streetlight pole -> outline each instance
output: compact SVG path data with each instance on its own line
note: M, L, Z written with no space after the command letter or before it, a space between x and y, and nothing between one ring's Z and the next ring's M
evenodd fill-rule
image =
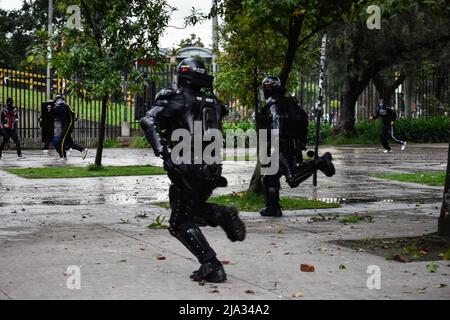
M325 73L326 51L326 45L327 37L325 32L322 37L321 49L320 54L320 62L319 85L319 95L318 100L315 111L316 115L316 122L315 145L315 153L314 158L318 160L318 155L320 139L320 130L322 110L323 96L323 90L325 78ZM317 170L313 176L313 186L317 186Z
M47 99L51 99L51 88L52 84L51 77L51 69L52 49L52 45L51 41L52 37L53 30L52 32L53 27L52 23L53 17L53 0L49 0L48 3L48 33L47 54L47 64L46 85L46 91Z
M213 51L212 56L212 62L213 74L214 76L217 71L217 66L216 61L218 49L218 19L217 12L212 18L212 47ZM212 0L212 8L215 9L217 8L217 0Z

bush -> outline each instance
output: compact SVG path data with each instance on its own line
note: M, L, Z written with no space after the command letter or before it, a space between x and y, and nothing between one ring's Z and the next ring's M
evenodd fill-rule
M130 147L133 148L150 148L150 145L147 140L145 136L137 136L136 138L135 136L130 144Z
M448 138L450 134L450 118L446 117L429 117L431 118L408 119L400 119L395 122L395 136L401 139L409 142L422 143L441 143L448 142ZM348 137L348 136L332 136L333 125L321 123L320 143L330 145L359 144L370 144L374 145L379 144L379 136L381 129L381 120L372 121L364 120L356 123L357 136ZM255 123L250 121L243 121L234 123L226 122L223 125L223 141L225 147L226 143L226 130L231 129L236 130L241 128L244 132L250 129L256 129ZM315 122L310 120L308 128L307 146L311 146L315 144ZM149 148L150 146L144 136L134 138L130 146L134 148ZM245 145L248 146L248 138Z
M441 143L448 142L448 138L450 134L450 118L440 116L442 117L436 117L413 119L400 119L395 122L395 128L394 135L400 139L410 142L421 143ZM372 121L361 121L356 124L357 136L353 137L339 136L328 136L323 143L332 145L347 144L379 144L379 136L382 124L380 120Z
M114 138L112 139L106 139L104 143L104 148L118 148L122 147L121 143L116 139L118 138Z

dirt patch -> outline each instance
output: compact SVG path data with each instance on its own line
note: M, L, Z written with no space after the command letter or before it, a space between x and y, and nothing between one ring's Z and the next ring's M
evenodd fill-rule
M440 237L435 234L426 235L415 237L409 237L387 238L380 239L370 238L358 240L341 240L329 241L332 243L342 246L351 248L358 251L362 251L379 256L385 257L388 260L393 260L405 263L407 262L420 261L450 260L450 238Z

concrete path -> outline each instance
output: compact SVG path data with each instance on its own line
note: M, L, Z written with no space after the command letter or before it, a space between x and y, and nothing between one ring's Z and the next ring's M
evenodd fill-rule
M0 299L293 299L294 292L302 292L302 299L450 299L450 261L436 261L439 268L436 273L427 272L426 265L430 262L416 262L404 264L366 253L331 244L331 240L405 236L415 236L436 231L443 188L369 178L368 174L378 172L444 171L446 165L447 145L411 145L403 152L396 150L391 154L383 154L379 147L351 147L322 148L321 152L330 151L334 155L337 174L329 180L319 173L319 188L313 188L308 180L296 189L290 189L283 183L283 194L315 198L344 204L340 209L286 211L282 218L261 218L257 213L241 212L247 226L248 237L243 243L230 243L220 229L204 228L204 232L221 259L229 262L225 267L229 277L226 283L216 285L206 284L202 286L189 280L188 275L199 266L186 249L166 231L145 228L159 215L169 218L169 211L151 204L156 201L167 200L168 180L165 176L92 178L63 180L57 179L30 180L19 178L1 170L9 167L70 166L86 165L93 161L94 152L83 162L75 151L67 164L55 161L52 156L38 151L25 151L26 160L17 160L13 152L7 151L0 163ZM104 165L161 164L148 150L120 149L105 149ZM217 194L243 190L248 186L255 162L233 162L225 161L224 174L230 182L228 188L218 189ZM363 222L346 226L336 221L310 223L310 218L318 213L343 215L355 212L367 212L374 217L374 223ZM369 276L367 269L372 264L381 269L381 289L368 290L366 282ZM81 289L69 289L72 270L69 266L80 267ZM316 270L312 273L301 272L299 266L304 263L314 264ZM145 212L146 218L135 217Z

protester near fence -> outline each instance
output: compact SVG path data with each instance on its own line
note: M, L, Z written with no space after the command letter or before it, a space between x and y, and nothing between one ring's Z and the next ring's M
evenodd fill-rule
M67 151L70 149L74 149L79 151L83 160L87 157L88 148L87 148L75 143L72 138L72 134L74 127L76 119L76 115L69 105L64 101L64 97L61 95L56 95L54 101L54 136L53 143L55 148L59 155L61 160L67 160Z
M212 93L213 77L207 74L204 63L200 60L191 58L186 58L179 64L177 73L178 89L164 89L158 93L151 109L141 120L141 126L156 155L162 157L164 161L164 167L172 183L169 190L169 197L171 209L170 225L169 230L171 235L178 239L200 262L200 268L189 276L195 281L222 282L227 279L222 263L217 259L216 254L206 239L199 226L222 227L231 241L243 241L246 233L244 222L240 219L236 208L218 205L206 202L216 187L226 187L227 181L222 175L222 166L218 163L206 163L203 157L198 164L194 139L199 139L202 146L202 136L211 130L220 130L222 119L229 111L223 106ZM176 130L186 132L194 140L194 144L188 144L190 159L180 164L175 164L173 160L178 157L178 153L171 154L170 148L176 143L170 140L172 133ZM194 129L195 121L201 123L199 135ZM204 151L205 145L199 150Z
M43 146L42 149L43 152L48 152L52 143L53 138L54 134L54 101L50 101L41 103L41 114L39 119L41 128Z
M406 147L407 142L397 139L394 135L394 123L397 118L396 112L392 109L386 105L384 99L379 99L379 103L377 111L374 116L368 119L373 120L381 118L382 122L382 128L380 136L381 143L384 149L383 153L388 153L392 152L388 139L390 138L396 143L401 145L402 152Z
M18 135L17 126L18 121L19 121L17 108L14 107L14 102L12 98L8 96L7 100L6 105L2 110L0 118L0 131L2 131L3 140L0 146L0 160L2 157L2 152L6 144L12 139L16 146L17 156L18 154L19 159L23 159L24 157L22 154L21 147Z

